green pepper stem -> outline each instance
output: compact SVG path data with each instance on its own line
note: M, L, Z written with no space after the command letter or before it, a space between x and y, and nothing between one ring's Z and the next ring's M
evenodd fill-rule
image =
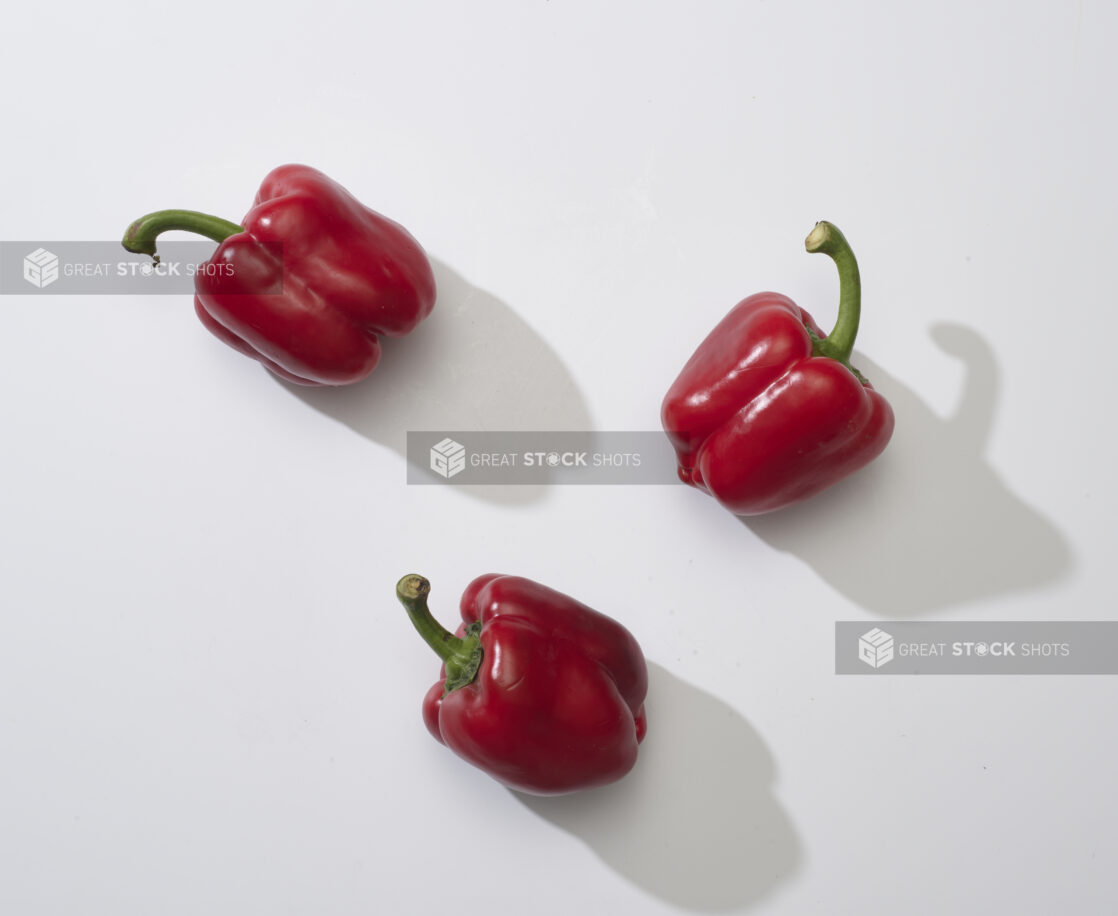
M411 574L400 579L396 587L397 598L403 604L414 627L427 644L438 654L446 669L445 694L471 683L475 678L481 662L483 652L480 640L480 623L471 624L467 629L465 637L458 637L446 629L434 618L429 609L427 600L430 589L430 582L422 576Z
M859 269L853 252L840 230L829 222L819 221L805 240L805 246L808 252L822 252L833 260L838 270L840 286L840 299L837 319L833 329L827 337L814 342L813 351L815 355L830 357L849 366L850 360L859 326L861 293Z
M193 232L220 243L232 235L244 232L243 227L218 217L190 210L172 209L151 213L136 220L128 228L121 243L126 251L149 255L158 260L156 252L156 238L163 232L177 230Z

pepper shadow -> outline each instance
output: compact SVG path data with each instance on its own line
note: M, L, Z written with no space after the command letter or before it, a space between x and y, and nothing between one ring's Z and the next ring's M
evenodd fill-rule
M357 385L338 388L307 388L276 378L276 382L316 410L345 425L367 440L390 448L406 458L407 431L530 430L590 430L591 422L587 404L573 377L551 346L504 302L474 286L441 262L432 261L438 292L435 310L413 333L401 338L382 338L382 359L370 377ZM544 484L503 486L453 485L452 490L497 503L524 504L544 498Z
M511 793L537 815L582 839L602 860L625 878L664 901L694 911L732 911L760 901L797 871L802 853L791 821L773 794L774 763L760 737L736 711L718 699L682 681L657 665L649 664L649 728L634 769L620 783L560 798Z
M983 454L997 406L999 375L994 354L988 343L969 327L941 323L930 330L934 341L947 353L962 361L966 371L963 397L952 418L937 417L912 391L859 355L858 365L892 404L897 418L895 436L883 455L868 467L811 500L772 515L740 520L772 547L796 555L853 602L873 612L892 617L922 616L993 596L1030 590L1056 581L1068 573L1073 563L1069 545L1053 524L1013 493Z

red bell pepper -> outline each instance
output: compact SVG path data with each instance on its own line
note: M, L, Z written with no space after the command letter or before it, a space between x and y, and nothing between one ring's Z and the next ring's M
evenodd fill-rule
M442 673L423 701L423 720L433 736L461 757L509 787L529 794L556 795L606 784L622 778L634 765L646 728L644 705L647 688L647 668L637 641L621 624L565 595L525 578L491 574L476 578L463 593L460 608L463 622L452 635L433 618L427 605L430 583L421 576L407 575L397 584L397 595L418 632L443 660Z
M432 311L436 292L432 269L421 247L402 226L363 206L342 187L312 167L285 164L266 176L242 225L189 210L165 210L142 217L128 228L122 244L128 251L156 256L156 236L167 230L193 231L220 243L205 269L195 273L195 309L204 326L233 348L256 359L281 378L304 385L347 385L361 380L374 370L380 355L379 335L400 336L409 333Z
M837 265L840 281L840 305L835 329L825 337L809 313L781 294L766 291L747 298L734 307L697 349L665 396L661 413L663 426L677 453L680 479L707 492L736 515L749 516L770 512L806 499L866 465L884 450L895 426L891 406L850 363L860 316L860 280L856 260L843 234L830 223L820 221L806 239L807 251L827 253Z

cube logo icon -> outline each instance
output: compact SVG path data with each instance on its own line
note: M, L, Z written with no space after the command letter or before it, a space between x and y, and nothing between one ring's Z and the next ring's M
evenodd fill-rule
M884 665L894 658L894 640L892 636L879 628L875 627L860 637L858 645L858 655L863 662L876 669Z
M463 445L448 437L442 440L432 447L430 453L430 468L444 478L451 478L465 469L466 456L465 449Z
M43 248L39 248L24 257L23 264L23 276L25 280L38 288L45 288L58 279L59 275L59 260L57 256Z

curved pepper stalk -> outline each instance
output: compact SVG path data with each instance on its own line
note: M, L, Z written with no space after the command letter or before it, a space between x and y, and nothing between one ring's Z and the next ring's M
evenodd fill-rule
M466 686L474 681L484 655L479 636L481 625L475 622L466 627L462 637L455 636L438 623L429 610L427 598L430 592L430 582L421 576L412 574L404 577L397 584L397 598L403 604L414 627L420 635L442 660L445 677L443 688L444 697L452 691Z

